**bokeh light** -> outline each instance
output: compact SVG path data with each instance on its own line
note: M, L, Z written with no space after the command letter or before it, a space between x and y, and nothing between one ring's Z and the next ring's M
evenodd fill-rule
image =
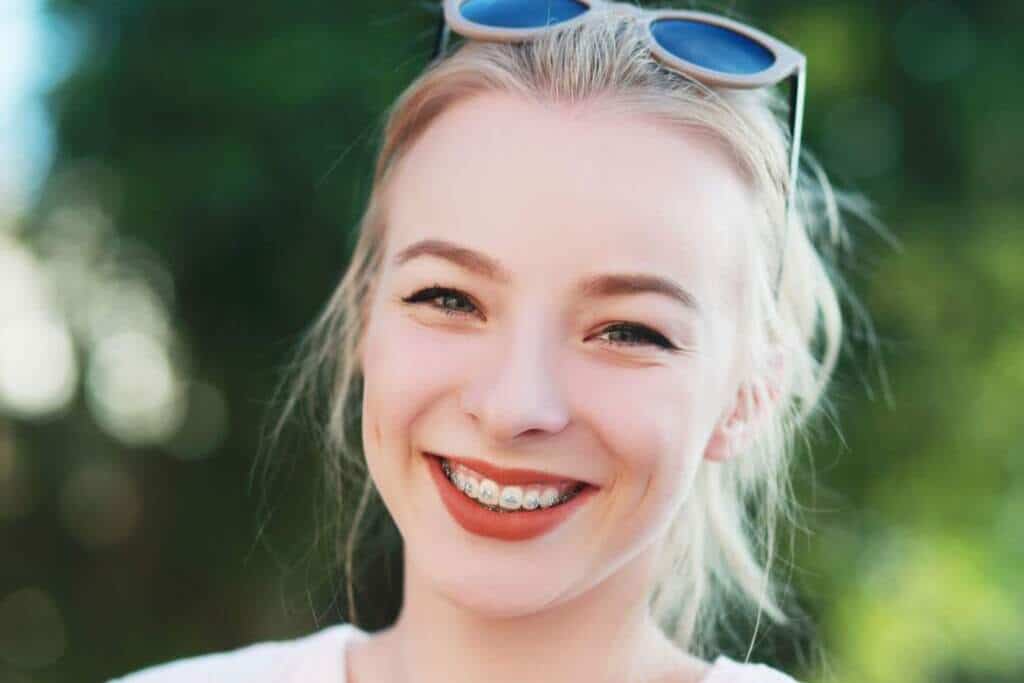
M100 345L105 338L119 333L139 331L163 345L172 342L171 323L163 302L154 289L143 279L110 279L96 284L91 291L90 302L84 307L83 334L90 345Z
M181 424L184 413L184 391L168 352L158 339L147 333L129 331L111 335L98 343L91 353L86 372L86 393L89 406L98 423L113 436L127 445L138 446L162 442L174 434Z
M12 234L0 232L0 320L23 312L48 308L52 297L52 286L38 260L30 250L19 243Z
M45 416L64 409L74 395L78 373L77 363L71 335L63 321L53 313L34 311L0 320L0 409L13 415L23 417Z
M121 542L130 537L138 528L142 514L142 496L138 482L123 466L104 461L86 461L75 464L67 475L60 493L61 517L65 526L82 546L97 548Z

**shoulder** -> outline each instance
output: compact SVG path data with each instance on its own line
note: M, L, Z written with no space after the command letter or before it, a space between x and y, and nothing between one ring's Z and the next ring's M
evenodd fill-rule
M311 683L315 682L317 672L323 672L324 680L336 679L338 670L343 671L343 650L340 646L352 638L357 638L363 633L351 624L338 624L320 630L308 635L289 640L259 642L231 650L200 655L172 661L145 668L112 680L107 683L176 683L183 680L192 683L230 683L234 681L245 681L249 683L283 683L301 680Z
M780 671L764 664L737 662L721 654L713 663L707 675L700 683L798 683L795 679Z

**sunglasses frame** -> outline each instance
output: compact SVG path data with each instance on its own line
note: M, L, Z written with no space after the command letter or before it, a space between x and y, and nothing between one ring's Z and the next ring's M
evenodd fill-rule
M468 39L501 42L525 42L550 31L564 29L587 20L594 10L634 15L640 18L648 48L652 55L671 70L688 75L704 85L734 89L750 89L775 85L785 80L789 82L789 124L791 143L786 211L786 225L783 230L788 230L797 181L806 87L806 57L794 48L755 28L724 16L692 10L658 9L645 9L627 2L611 0L574 0L589 8L578 16L565 21L532 28L501 28L475 23L464 18L459 9L468 0L444 0L432 62L445 51L450 29ZM751 40L771 52L775 61L768 69L752 74L730 74L705 68L674 55L661 46L655 38L652 29L653 23L666 19L682 19L706 24L732 31ZM781 257L773 288L777 297L781 281L783 261ZM784 236L779 247L783 257L785 241Z

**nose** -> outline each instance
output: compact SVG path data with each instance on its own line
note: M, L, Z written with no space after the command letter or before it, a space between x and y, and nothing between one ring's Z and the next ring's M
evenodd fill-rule
M505 342L499 357L494 357L493 365L479 369L463 389L460 399L462 409L475 419L478 427L493 443L504 444L526 434L557 433L565 427L569 418L567 406L563 396L554 356L554 343L539 334L521 334Z

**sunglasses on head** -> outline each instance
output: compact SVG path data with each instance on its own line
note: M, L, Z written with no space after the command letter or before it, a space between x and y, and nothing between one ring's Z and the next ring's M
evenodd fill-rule
M789 126L791 138L787 211L791 210L795 195L806 81L806 57L794 48L746 24L721 16L705 12L667 9L644 9L630 3L607 0L443 0L443 10L433 57L434 61L444 52L450 29L469 39L505 42L525 42L556 28L560 29L582 21L592 12L607 11L630 13L640 18L649 50L656 59L669 69L689 76L705 85L741 89L765 87L789 80ZM782 258L773 288L777 296L782 274Z

